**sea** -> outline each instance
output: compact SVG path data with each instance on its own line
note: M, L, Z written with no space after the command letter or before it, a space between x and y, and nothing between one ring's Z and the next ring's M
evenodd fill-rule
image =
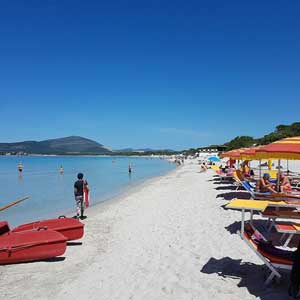
M29 197L29 199L12 207L0 212L0 221L7 220L11 227L21 224L41 219L56 217L63 214L68 215L75 214L75 203L73 191L74 182L76 181L78 172L82 172L89 185L90 191L90 209L93 209L93 205L106 201L114 197L119 196L125 191L141 183L150 178L162 175L175 168L175 164L169 162L163 159L152 157L79 156L0 156L0 208L23 197ZM19 174L17 167L20 162L24 167L22 175ZM129 174L128 169L129 163L132 167L132 173ZM60 166L62 166L64 173L59 172Z

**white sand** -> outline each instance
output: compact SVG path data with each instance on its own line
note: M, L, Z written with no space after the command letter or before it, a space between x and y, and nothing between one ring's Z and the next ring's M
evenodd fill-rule
M267 289L263 288L264 273L259 260L244 243L237 234L229 232L239 229L240 212L226 210L221 206L227 203L219 194L234 192L223 185L212 182L213 172L199 173L199 165L187 164L162 177L152 179L119 199L90 209L87 213L89 218L85 220L85 236L82 240L82 245L68 247L64 261L27 263L0 267L0 299L103 299L107 300L144 299L170 299L174 300L189 299L237 299L287 299L287 283L285 279L281 284Z

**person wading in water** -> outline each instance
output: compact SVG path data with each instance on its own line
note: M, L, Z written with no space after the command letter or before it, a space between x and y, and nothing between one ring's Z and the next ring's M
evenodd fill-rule
M23 169L24 168L22 163L20 162L18 165L19 176L20 175L22 175Z

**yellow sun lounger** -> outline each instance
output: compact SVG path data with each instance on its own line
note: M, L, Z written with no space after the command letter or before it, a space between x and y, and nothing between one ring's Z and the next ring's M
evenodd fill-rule
M276 256L265 251L256 244L252 239L252 235L249 234L249 230L247 228L250 226L253 230L253 235L260 235L262 239L263 237L254 227L251 223L253 211L258 211L262 212L269 206L278 206L282 205L286 208L288 204L283 201L265 201L255 200L233 199L225 208L233 209L237 209L242 211L241 233L240 234L241 237L245 242L255 253L264 263L269 269L271 271L268 277L265 282L265 285L268 285L272 280L275 276L278 280L282 277L278 270L286 269L284 270L291 270L293 261L289 259L284 259L281 257ZM246 231L245 228L245 211L250 209L251 213L251 218L250 223L246 224Z
M211 168L212 170L216 171L220 169L219 166L215 165L212 165Z
M271 206L276 207L290 207L292 206L283 201L276 201L256 200L250 200L240 199L234 198L230 203L226 205L226 208L231 209L237 209L242 211L241 230L241 237L243 238L244 229L245 221L245 210L250 211L251 215L250 219L250 223L252 223L253 215L253 211L257 211L261 212L265 211L267 207Z
M264 211L268 206L270 201L266 201L250 200L239 199L235 198L237 199L233 199L230 203L226 205L226 208L231 209L237 209L242 211L241 228L241 233L240 233L242 240L244 237L245 215L245 210L250 210L251 213L250 222L252 222L253 211Z

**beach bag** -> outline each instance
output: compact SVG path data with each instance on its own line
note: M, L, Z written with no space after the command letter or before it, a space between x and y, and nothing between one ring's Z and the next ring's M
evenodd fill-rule
M299 241L297 250L294 253L293 264L291 273L290 278L290 284L288 290L288 294L295 299L300 299L299 291L300 283L300 241Z

